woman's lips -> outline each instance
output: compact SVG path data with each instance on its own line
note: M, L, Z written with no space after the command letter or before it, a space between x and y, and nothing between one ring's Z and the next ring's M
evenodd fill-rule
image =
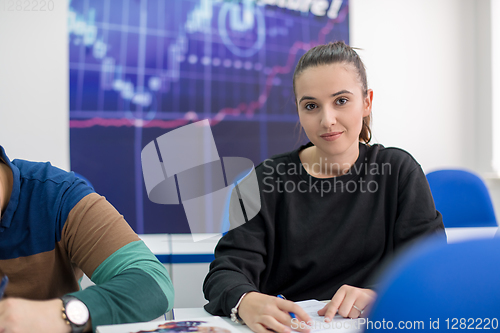
M344 132L330 132L328 133L327 133L320 135L320 137L327 141L333 141L338 139L343 133Z

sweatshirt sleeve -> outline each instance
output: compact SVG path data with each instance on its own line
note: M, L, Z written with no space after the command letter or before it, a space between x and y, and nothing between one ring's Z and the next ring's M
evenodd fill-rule
M174 295L173 287L165 267L161 264L111 204L98 194L93 193L84 197L71 211L63 228L62 239L70 260L84 272L96 285L71 294L86 303L90 313L93 329L99 325L113 324L153 320L172 308Z
M245 293L253 291L259 291L257 286L259 278L259 274L265 267L262 257L265 253L265 249L255 237L255 235L246 235L245 240L241 241L243 234L240 227L227 233L219 242L215 251L215 260L211 263L209 272L205 279L203 287L204 294L209 303L205 305L205 309L210 313L214 315L222 315L229 316L231 308L235 306L241 296Z
M398 191L397 212L395 224L394 241L394 245L396 249L406 246L412 242L424 236L429 236L434 235L441 238L446 244L446 236L442 219L440 212L436 210L432 195L425 175L420 166L415 162L416 166L404 177L401 180Z
M262 206L258 214L248 222L228 232L219 242L215 250L215 260L211 263L209 272L205 279L203 287L204 294L209 303L205 305L205 309L211 314L229 316L231 310L237 303L240 297L245 293L253 291L259 291L261 273L266 269L265 258L269 253L265 243L274 233L265 222L264 212L268 211L265 206L267 200L262 200ZM231 225L235 224L232 209L241 209L236 195L233 191L229 212L229 218Z

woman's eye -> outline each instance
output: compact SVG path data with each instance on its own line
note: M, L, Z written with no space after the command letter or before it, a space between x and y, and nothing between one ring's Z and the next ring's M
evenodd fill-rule
M317 107L315 106L317 105L310 103L307 104L303 107L307 110L313 110L313 109Z
M336 100L336 104L338 105L342 105L346 104L348 100L347 99L342 97L343 98L338 98L340 99Z

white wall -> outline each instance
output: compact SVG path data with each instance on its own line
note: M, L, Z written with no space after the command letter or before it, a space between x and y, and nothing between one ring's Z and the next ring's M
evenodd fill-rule
M491 0L350 0L350 29L351 45L362 48L360 54L367 68L368 84L374 91L373 122L373 133L376 141L388 146L400 147L410 152L422 166L425 172L441 168L465 168L480 172L483 177L491 176L492 143L491 110L492 91L491 84ZM497 214L500 215L500 186L498 181L488 180Z
M68 99L68 72L67 1L56 0L52 11L39 12L29 11L0 11L0 145L4 146L9 158L21 158L32 160L45 161L50 160L52 164L67 170L69 169L69 122ZM1 2L7 4L7 0Z
M491 14L490 18L491 22L491 38L492 70L491 68L492 76L492 92L500 92L500 11L500 0L495 0L491 2ZM500 175L500 95L497 93L493 95L492 108L493 114L492 125L497 130L493 132L493 166L497 174Z
M474 50L471 46L474 42L474 8L474 0L351 0L351 45L363 48L360 54L366 65L369 85L374 90L373 129L375 140L387 146L397 146L409 151L421 164L425 171L449 166L473 167L470 157L474 141L473 113L475 100L474 89Z
M364 49L360 53L367 67L369 86L374 89L373 127L375 140L387 146L397 146L407 150L420 162L425 171L447 167L464 167L487 174L491 169L491 78L490 35L488 31L491 22L489 12L491 0L350 0L350 16L351 44ZM0 144L4 146L11 157L45 161L50 160L53 164L69 170L67 1L56 1L52 12L0 12ZM500 214L500 181L489 181L498 214Z

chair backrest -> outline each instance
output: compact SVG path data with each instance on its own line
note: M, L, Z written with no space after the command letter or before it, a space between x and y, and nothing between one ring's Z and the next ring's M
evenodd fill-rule
M438 170L427 174L427 178L437 209L443 216L443 222L446 228L455 227L480 227L497 226L493 205L487 188L482 180L478 176L471 172L463 170Z
M485 329L486 317L490 319L489 330L500 330L499 319L500 301L500 238L484 239L446 245L433 239L417 245L396 259L394 263L381 275L378 297L368 317L367 332L380 332L379 323L384 319L387 326L391 320L394 329L409 328L424 325L424 331L435 331L438 325L436 321L439 319L439 329L449 331L453 328L462 330L466 327L481 328Z

